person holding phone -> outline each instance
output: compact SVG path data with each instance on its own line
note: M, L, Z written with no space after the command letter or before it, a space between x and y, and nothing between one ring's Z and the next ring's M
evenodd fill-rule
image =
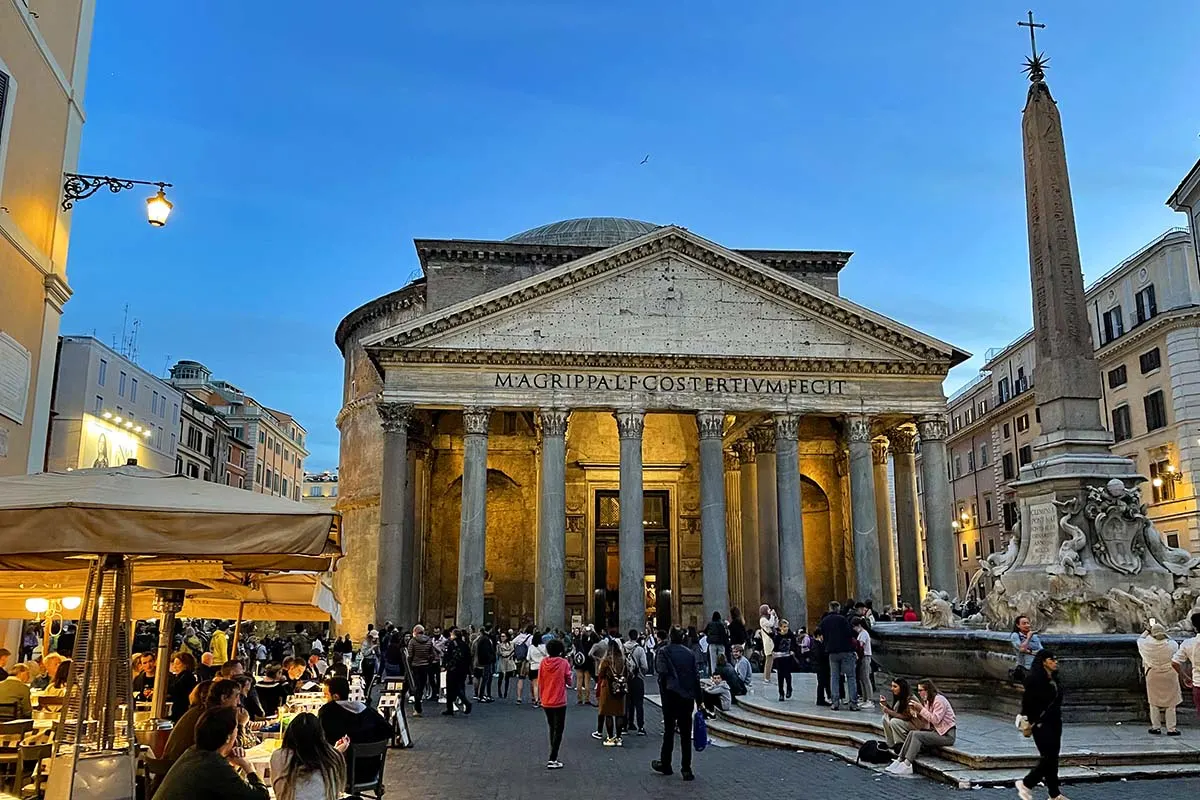
M921 727L919 719L914 716L911 704L913 697L909 683L906 679L900 678L893 681L890 686L890 698L886 695L881 695L879 699L880 708L883 714L883 728L885 739L894 752L898 753L908 733Z

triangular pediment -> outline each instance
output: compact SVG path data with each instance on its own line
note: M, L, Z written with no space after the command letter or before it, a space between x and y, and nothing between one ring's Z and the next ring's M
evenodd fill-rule
M944 370L964 356L953 347L676 227L665 227L618 246L382 332L362 342L369 351L414 350L549 353L601 353L635 356L694 356L727 358L831 360L937 364Z

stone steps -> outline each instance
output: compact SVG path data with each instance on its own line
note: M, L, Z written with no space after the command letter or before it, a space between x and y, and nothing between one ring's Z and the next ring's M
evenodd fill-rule
M800 704L785 708L771 701L751 697L739 698L740 704L708 723L710 735L729 742L797 751L824 753L852 764L857 763L858 748L866 740L883 738L881 725L871 712L843 712L835 716L808 711ZM1113 747L1101 752L1063 751L1060 774L1064 781L1073 782L1159 777L1200 776L1200 748L1182 752L1174 748L1155 748L1151 745L1144 748ZM1024 752L997 749L988 753L970 752L956 748L946 748L920 757L913 767L918 774L948 784L960 786L1010 786L1036 762L1036 757ZM883 779L896 779L882 771L885 765L860 764L865 768L880 772ZM657 705L657 697L648 696L647 701Z

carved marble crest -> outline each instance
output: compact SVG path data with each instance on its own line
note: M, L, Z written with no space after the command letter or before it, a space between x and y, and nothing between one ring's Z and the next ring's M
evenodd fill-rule
M1095 486L1089 488L1084 514L1092 521L1094 536L1092 544L1093 554L1101 564L1122 574L1133 575L1138 574L1143 566L1142 556L1146 550L1144 533L1148 520L1145 514L1145 508L1140 501L1140 493L1136 487L1127 489L1119 479L1113 479L1103 488Z
M1086 533L1082 527L1072 523L1072 519L1080 514L1081 504L1078 497L1071 497L1064 501L1053 500L1054 505L1060 509L1059 528L1067 538L1061 543L1055 564L1048 566L1046 571L1051 574L1059 575L1080 576L1086 574L1086 569L1082 564L1080 555L1087 543Z

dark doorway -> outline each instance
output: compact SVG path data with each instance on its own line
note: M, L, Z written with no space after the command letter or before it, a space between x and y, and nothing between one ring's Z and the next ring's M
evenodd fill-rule
M644 557L647 619L659 629L669 628L671 624L670 601L671 594L670 497L668 491L646 491L644 495L643 519L645 552ZM619 540L620 508L618 490L597 491L595 498L595 532L593 604L593 623L601 630L619 626L619 585L620 581Z

